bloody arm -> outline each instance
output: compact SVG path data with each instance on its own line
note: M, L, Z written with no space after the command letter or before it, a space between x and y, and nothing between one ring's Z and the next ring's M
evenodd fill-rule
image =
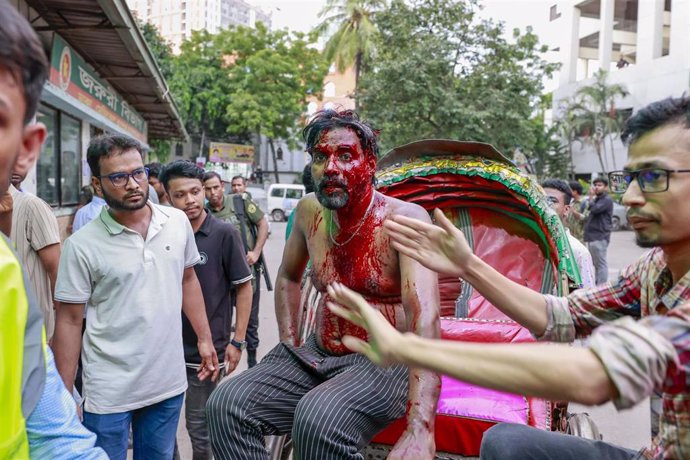
M425 458L434 451L434 428L435 414L440 388L440 378L435 372L412 366L409 373L408 407L407 412L407 429L396 445L392 454L397 454L402 458ZM401 296L407 322L406 327L408 331L425 338L439 338L440 334L438 278L436 273L424 267L409 257L400 254L401 286ZM413 217L429 222L429 218L425 211L420 209Z

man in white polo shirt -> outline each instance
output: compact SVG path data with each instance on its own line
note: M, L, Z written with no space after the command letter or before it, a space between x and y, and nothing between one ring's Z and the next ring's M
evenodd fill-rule
M172 458L183 395L187 387L181 328L181 309L186 314L197 336L200 358L199 379L217 378L219 367L208 324L201 289L193 267L200 259L189 220L181 210L148 203L148 181L140 144L129 138L117 135L105 135L92 140L87 151L87 160L93 173L92 183L108 203L99 216L66 240L60 261L55 297L59 304L53 345L58 369L68 389L72 389L80 349L82 345L84 409L84 425L97 435L97 445L103 448L112 460L126 459L130 423L132 427L135 458L158 459ZM85 306L87 310L87 321L82 344L81 330L82 316Z

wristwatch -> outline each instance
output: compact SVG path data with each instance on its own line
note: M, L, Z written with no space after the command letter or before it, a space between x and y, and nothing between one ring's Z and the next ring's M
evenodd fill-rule
M247 343L246 341L236 341L233 339L231 339L230 344L237 348L237 349L241 351L246 349Z

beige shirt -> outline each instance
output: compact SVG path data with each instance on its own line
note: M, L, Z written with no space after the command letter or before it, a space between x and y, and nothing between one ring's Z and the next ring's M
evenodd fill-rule
M37 196L22 192L10 185L10 190L13 200L13 210L11 234L10 236L30 281L32 290L43 313L46 333L49 340L52 336L54 331L55 319L50 280L38 254L39 250L54 244L60 244L60 234L57 220L49 205Z
M98 414L125 412L149 406L182 393L188 388L183 351L181 313L183 271L201 260L188 218L181 210L148 203L152 213L146 239L136 232L121 225L112 218L107 208L103 208L101 214L67 239L61 256L55 294L55 299L67 303L86 304L86 327L82 343L83 389L86 411Z

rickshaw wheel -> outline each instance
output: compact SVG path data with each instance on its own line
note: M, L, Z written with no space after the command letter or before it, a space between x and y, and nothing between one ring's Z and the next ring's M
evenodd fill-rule
M602 440L603 437L600 432L596 424L588 413L579 413L577 414L569 414L567 418L567 423L566 434L568 434L587 439L596 440Z

